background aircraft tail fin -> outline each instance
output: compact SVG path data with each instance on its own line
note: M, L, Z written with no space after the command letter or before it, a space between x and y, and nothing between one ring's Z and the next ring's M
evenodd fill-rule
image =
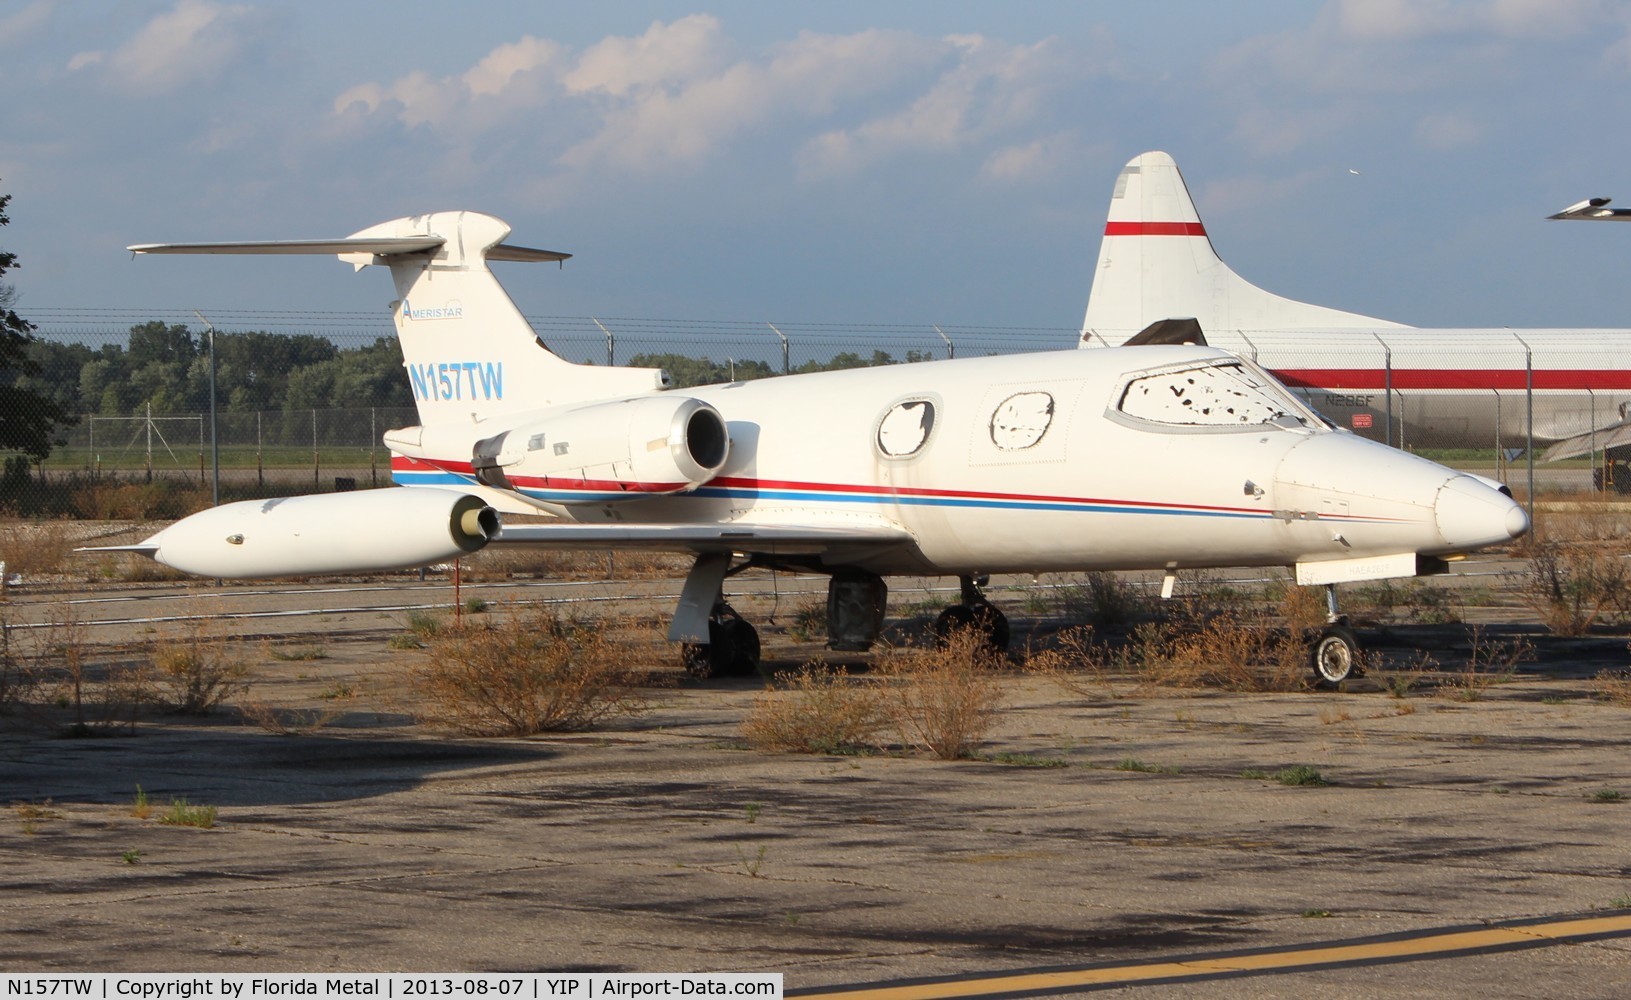
M1401 324L1287 299L1264 290L1239 277L1217 256L1174 159L1164 152L1147 152L1131 160L1116 179L1079 347L1117 346L1158 320L1193 316L1206 331L1281 329L1311 330L1397 327Z
M658 369L607 367L571 363L550 351L539 339L487 266L487 261L563 261L571 255L504 244L511 228L500 219L474 212L454 211L407 217L379 224L342 239L201 244L146 244L128 248L137 253L332 254L360 269L373 263L390 267L398 295L391 308L408 378L422 425L466 423L502 414L529 411L560 404L619 397L664 388L667 377Z

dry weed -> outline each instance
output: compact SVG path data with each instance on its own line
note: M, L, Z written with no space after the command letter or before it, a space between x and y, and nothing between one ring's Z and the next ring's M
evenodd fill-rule
M1631 708L1631 669L1604 669L1594 677L1591 683L1593 695L1600 700L1620 707Z
M0 558L6 575L18 574L27 582L37 577L62 574L69 564L72 551L76 543L71 522L61 521L24 521L8 520L0 524Z
M1115 683L1116 676L1127 671L1126 656L1112 652L1107 645L1096 640L1092 626L1080 626L1061 630L1050 648L1030 651L1026 659L1026 669L1046 678L1067 692L1084 697L1104 696L1114 698L1120 695Z
M612 714L633 714L644 707L637 690L642 675L630 662L629 649L609 637L605 626L563 622L546 613L510 616L454 630L443 630L428 640L429 662L413 670L411 684L423 701L415 713L423 722L465 734L483 736L524 736L543 732L583 730Z
M148 657L159 698L173 711L183 714L207 714L233 696L247 692L250 685L248 669L239 657L239 644L211 633L207 623L200 621L180 639L154 641L148 648Z
M992 652L977 629L962 629L952 632L934 649L896 649L883 654L875 668L888 682L882 689L883 709L905 745L930 752L941 759L957 759L968 756L989 730L1005 694L1000 676L1001 655Z
M1463 670L1449 674L1442 682L1439 689L1440 693L1464 701L1477 701L1492 686L1510 681L1517 671L1519 665L1534 660L1534 646L1522 637L1499 639L1487 637L1479 626L1473 626L1468 629L1469 645L1469 657Z
M259 701L247 701L241 707L244 716L264 730L275 735L306 735L321 729L343 712L343 708L332 706L316 710L280 709Z
M742 725L742 738L754 749L771 752L828 754L852 752L875 746L877 735L888 720L884 713L880 688L876 684L854 680L843 667L831 670L812 662L781 682L782 690L767 691L757 697Z
M1144 624L1134 631L1130 662L1144 685L1155 687L1216 687L1234 691L1301 691L1308 686L1307 651L1299 630L1276 629L1263 624L1259 617L1246 610L1233 609L1209 614L1204 608L1184 607L1177 610L1166 622Z
M1565 518L1549 518L1544 539L1535 539L1529 547L1530 564L1528 573L1519 583L1524 600L1537 612L1548 629L1560 635L1583 635L1597 623L1614 624L1631 620L1631 541L1612 518L1578 514Z

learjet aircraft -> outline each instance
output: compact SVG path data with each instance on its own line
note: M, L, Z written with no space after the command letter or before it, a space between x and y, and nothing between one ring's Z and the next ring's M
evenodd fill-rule
M1232 566L1288 566L1299 584L1327 586L1332 618L1310 653L1319 681L1335 686L1359 665L1357 639L1336 613L1334 584L1442 571L1452 558L1523 535L1530 521L1504 487L1334 428L1250 359L1208 345L1193 324L1159 324L1124 348L945 360L672 390L660 369L571 364L540 341L490 271L489 261L561 261L569 255L507 244L510 227L493 216L455 210L397 219L333 241L134 245L135 253L332 253L357 267L384 265L395 279L394 319L420 424L385 432L397 488L231 503L186 517L128 549L202 577L240 578L383 571L455 559L488 546L679 551L694 558L668 632L696 674L751 671L760 653L756 630L725 602L726 578L751 566L829 575L829 637L838 648L867 648L881 633L889 575L947 575L960 579L962 600L941 615L938 632L969 625L996 646L1007 643L1007 622L981 591L990 574L1137 569L1163 570L1167 595L1178 570ZM543 524L506 520L520 514L556 516Z

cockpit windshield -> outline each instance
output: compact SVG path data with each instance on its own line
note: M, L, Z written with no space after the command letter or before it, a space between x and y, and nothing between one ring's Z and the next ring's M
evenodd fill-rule
M1125 415L1155 423L1193 427L1246 428L1268 425L1296 428L1320 426L1316 417L1279 384L1259 369L1236 360L1155 371L1129 379L1116 406Z

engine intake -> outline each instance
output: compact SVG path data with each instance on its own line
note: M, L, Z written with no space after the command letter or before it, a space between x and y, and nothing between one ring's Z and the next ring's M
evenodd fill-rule
M715 477L728 459L730 448L728 427L714 406L695 398L658 395L573 407L476 443L471 464L479 482L497 488L521 492L534 499L557 503L595 503L688 492Z

